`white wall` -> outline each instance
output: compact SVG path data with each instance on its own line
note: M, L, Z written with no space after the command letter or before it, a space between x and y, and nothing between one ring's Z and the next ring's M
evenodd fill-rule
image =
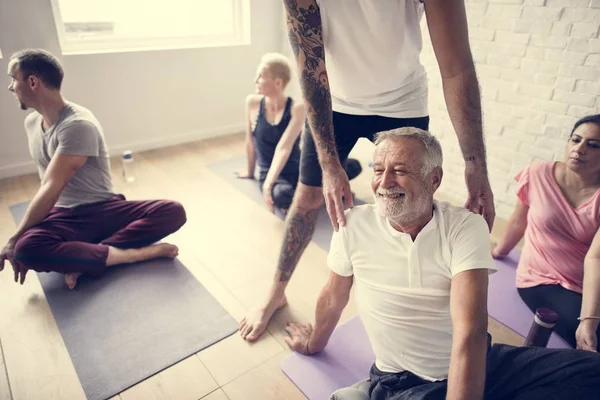
M534 160L562 160L568 134L577 118L600 111L600 0L466 0L470 34L471 46L476 64L482 96L490 181L493 189L498 217L508 218L516 202L514 175ZM429 75L429 87L430 129L441 141L444 153L444 179L439 191L445 197L462 202L466 200L466 188L464 180L464 166L455 133L450 122L443 96L439 71L433 52L425 20L422 26L424 48L421 59ZM360 159L366 165L371 159L373 146L367 140L360 140L351 155Z
M534 160L562 160L568 133L577 119L585 115L600 112L600 2L596 0L497 0L483 1L467 0L471 45L475 60L482 94L490 180L495 196L497 214L506 219L516 203L514 175ZM431 129L435 134L441 134L445 158L445 176L440 192L463 201L467 198L463 175L464 166L456 138L448 117L442 94L441 81L429 41L426 37L422 60L429 72ZM425 26L422 32L427 35Z
M6 72L8 59L13 52L26 47L41 47L60 57L66 71L63 92L68 99L91 109L102 123L108 144L113 155L125 149L140 150L188 141L214 135L234 133L243 130L244 100L246 95L253 92L256 67L263 53L281 50L283 43L281 32L282 6L280 1L266 0L251 0L251 45L234 47L62 56L53 19L50 0L0 0L0 44L4 57L0 62L0 69ZM0 96L0 178L35 171L29 157L23 123L26 113L21 111L10 93L6 90Z

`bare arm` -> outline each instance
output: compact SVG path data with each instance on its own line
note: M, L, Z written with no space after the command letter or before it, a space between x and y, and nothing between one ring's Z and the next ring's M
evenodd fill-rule
M477 269L460 272L453 277L451 285L450 305L453 328L453 342L448 380L447 399L458 399L462 400L473 399L483 399L486 375L487 333L487 303L488 269Z
M509 220L505 231L498 243L492 251L492 255L495 257L502 257L507 255L518 243L523 237L527 227L527 219L529 208L529 206L525 205L521 200L517 198L517 203L513 212Z
M254 176L256 161L255 147L252 135L252 112L259 102L260 96L254 95L250 95L246 98L245 111L246 124L245 129L245 143L247 158L247 171L243 176L241 171L238 176L242 178L253 178Z
M315 142L319 161L323 171L323 177L322 181L325 204L334 230L338 231L340 225L345 226L344 201L349 208L353 208L353 200L348 177L339 160L334 135L331 97L325 63L325 57L320 10L315 0L284 0L290 44L295 54L309 125Z
M272 162L265 180L264 188L270 188L275 181L276 181L287 162L291 153L292 149L302 130L302 126L304 119L304 109L301 103L294 105L291 111L291 118L289 123L280 140L277 145Z
M19 225L15 234L10 240L15 241L30 228L42 222L54 206L66 184L70 181L80 167L84 165L87 160L87 156L76 156L72 155L54 154L43 178L39 189L30 204L21 223Z
M298 66L298 73L305 103L309 124L315 141L320 162L324 169L329 164L340 164L338 159L333 130L331 97L326 69L320 10L316 0L284 0L289 38Z
M327 344L330 337L338 322L342 312L348 302L351 288L353 283L353 277L343 277L331 271L328 282L321 292L317 302L316 313L316 318L314 330L310 326L303 326L296 324L289 324L286 330L290 333L291 337L286 338L286 341L292 350L308 355L317 353L324 349Z
M464 0L425 0L425 11L430 35L433 47L440 69L445 99L450 117L457 134L462 152L467 164L472 163L485 167L486 163L482 124L482 118L480 92L470 48Z
M597 347L597 341L596 332L600 323L600 319L588 319L585 317L600 317L600 230L598 230L586 255L584 263L584 273L582 305L580 316L582 320L577 332L577 347L586 350L596 351Z
M465 178L468 190L468 197L465 205L473 212L482 214L491 230L495 216L493 197L487 175L486 154L483 135L481 101L480 92L470 48L464 0L425 0L425 11L432 44L440 69L445 99L449 115L456 133L466 165Z

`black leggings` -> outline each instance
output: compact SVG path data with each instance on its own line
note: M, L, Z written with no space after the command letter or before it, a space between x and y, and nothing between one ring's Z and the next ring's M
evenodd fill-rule
M558 314L559 317L554 331L574 348L577 347L575 334L579 324L578 317L579 317L582 303L582 295L576 292L566 289L559 285L539 285L528 288L519 288L518 292L520 296L530 309L535 313L536 309L542 307L551 309ZM600 336L600 326L597 332Z

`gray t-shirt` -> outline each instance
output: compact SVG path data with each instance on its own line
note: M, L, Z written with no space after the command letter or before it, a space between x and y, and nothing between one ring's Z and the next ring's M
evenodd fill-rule
M101 125L90 110L68 101L56 123L45 132L42 127L42 116L35 111L25 119L25 127L28 137L30 153L38 168L39 175L42 179L54 154L88 156L87 160L83 166L77 170L73 177L64 188L55 206L69 208L84 204L97 202L106 200L114 194L111 177L110 160Z

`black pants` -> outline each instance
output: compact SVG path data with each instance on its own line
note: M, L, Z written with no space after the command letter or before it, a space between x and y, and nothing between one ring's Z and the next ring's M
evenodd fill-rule
M429 125L429 116L414 118L394 118L372 115L352 115L333 112L333 124L336 147L342 166L346 166L346 160L350 152L360 137L373 141L376 134L383 131L404 127L416 127L422 129L427 130ZM302 136L302 146L300 162L300 181L304 184L309 186L320 187L322 183L322 171L318 160L318 156L314 141L307 121Z
M532 287L523 289L519 288L518 292L520 296L527 305L534 313L537 308L547 308L551 309L558 314L558 320L554 331L574 348L576 348L576 338L575 334L579 324L577 319L580 315L582 300L582 295L576 292L566 289L559 285L539 285ZM600 326L597 331L600 336ZM598 397L600 400L600 392Z
M600 354L587 351L568 349L554 349L530 347L517 347L501 344L495 344L489 348L487 357L485 395L485 400L600 400ZM405 372L394 374L382 372L373 365L370 375L370 400L442 400L446 397L447 381L428 382L409 372Z

